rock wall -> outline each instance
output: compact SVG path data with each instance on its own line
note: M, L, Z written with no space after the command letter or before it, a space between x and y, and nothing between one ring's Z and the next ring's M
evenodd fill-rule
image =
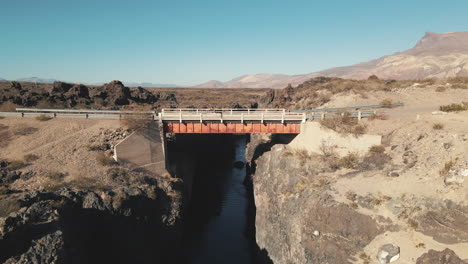
M287 145L273 145L270 150L260 155L256 161L255 174L252 175L256 213L255 223L257 244L275 264L290 263L348 263L353 255L359 252L382 231L374 220L370 217L359 213L347 205L337 202L327 193L329 189L326 180L319 176L322 166L319 160L311 160L307 164L303 164L296 158L288 154ZM255 152L256 141L261 146L265 144L264 140L253 137L247 153Z
M2 209L9 209L13 211L0 219L0 262L11 263L177 263L177 253L180 247L182 231L181 220L182 205L180 196L174 194L183 186L172 181L147 177L147 184L122 187L111 190L75 190L64 188L54 191L35 191L19 195L12 194L2 198Z

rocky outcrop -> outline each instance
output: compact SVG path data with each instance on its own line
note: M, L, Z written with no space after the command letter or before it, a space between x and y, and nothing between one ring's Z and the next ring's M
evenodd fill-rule
M347 205L337 202L327 192L329 188L328 178L320 176L321 162L313 159L302 162L293 156L285 145L274 145L262 151L248 150L247 155L251 157L257 156L255 173L252 177L253 181L256 210L256 237L258 246L267 253L269 257L275 264L288 263L350 263L350 257L357 254L382 231L377 224L371 217L361 214ZM255 142L250 142L250 148L255 148ZM265 143L260 142L259 146L265 149Z
M174 94L165 92L153 93L143 87L129 88L119 81L113 81L100 86L88 86L57 81L52 84L35 84L31 87L23 87L19 82L12 82L9 88L0 89L0 104L8 101L18 105L29 107L38 106L43 108L54 107L74 107L79 104L82 107L91 106L95 107L97 106L117 108L124 105L135 104L154 104L160 101L166 101L172 104L177 103L177 101Z
M181 200L178 195L169 195L183 188L172 181L147 176L143 181L147 184L132 185L112 189L86 190L73 190L66 187L54 192L48 191L36 191L2 197L2 201L9 200L9 207L18 208L0 219L0 262L11 263L176 263L181 234ZM0 205L6 207L6 203ZM2 212L7 208L1 208Z
M417 259L416 264L467 264L468 262L466 261L461 260L455 253L455 252L447 248L445 250L441 251L430 250L426 253L425 253Z

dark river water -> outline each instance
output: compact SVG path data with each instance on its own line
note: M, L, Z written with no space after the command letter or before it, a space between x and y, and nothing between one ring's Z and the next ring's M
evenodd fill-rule
M202 150L201 157L197 161L196 175L194 179L191 203L187 219L186 229L184 233L184 263L202 263L206 264L215 263L237 264L242 263L254 263L254 253L255 243L251 228L253 224L249 210L250 194L244 182L246 175L246 168L237 168L233 166L235 161L245 161L246 136L229 137L229 143L213 142L213 146L209 146Z

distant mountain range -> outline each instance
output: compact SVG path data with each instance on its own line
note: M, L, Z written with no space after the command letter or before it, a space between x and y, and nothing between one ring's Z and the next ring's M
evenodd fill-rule
M219 88L284 88L289 82L293 85L297 85L317 76L332 76L355 79L364 79L374 74L380 78L391 79L414 79L437 78L446 78L458 76L468 76L468 32L450 32L448 33L428 33L412 48L403 52L398 52L392 55L386 56L367 62L357 64L350 66L333 68L318 72L298 75L272 74L261 74L245 75L226 82L222 82L214 80L195 86L196 87Z
M122 82L125 86L130 87L139 87L137 86L146 87L179 87L178 85L172 84L162 84L156 83L158 84L147 82L138 83L136 82ZM48 79L36 77L31 77L27 78L19 78L13 81L24 82L30 82L45 83L50 84L60 80L52 79ZM7 79L1 78L0 77L0 81L7 81ZM94 84L90 84L93 85L101 85L104 83L96 83Z

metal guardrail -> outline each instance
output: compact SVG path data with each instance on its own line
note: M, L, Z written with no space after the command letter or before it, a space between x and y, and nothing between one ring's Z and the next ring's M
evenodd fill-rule
M377 108L383 108L384 105L370 105L366 106L360 106L336 108L301 110L295 110L291 111L284 109L191 109L187 108L181 109L163 109L157 115L155 111L131 111L80 109L44 109L22 108L16 108L16 112L0 112L0 115L7 116L33 116L44 115L54 117L68 117L89 118L112 119L120 119L126 116L133 115L148 116L146 117L154 120L158 119L161 121L175 121L182 122L187 121L191 122L216 121L224 122L225 121L259 121L263 123L264 121L291 122L303 122L310 120L322 119L326 117L343 115L345 113L340 111L354 109ZM387 112L383 110L375 110L373 111L347 111L351 116L359 119L377 114ZM404 105L401 103L391 105L398 106Z
M400 102L397 103L389 104L367 105L359 106L342 107L334 108L326 108L320 109L318 108L314 109L294 110L289 110L292 112L330 112L348 110L372 109L381 108L391 108L395 107L404 106L404 103Z

